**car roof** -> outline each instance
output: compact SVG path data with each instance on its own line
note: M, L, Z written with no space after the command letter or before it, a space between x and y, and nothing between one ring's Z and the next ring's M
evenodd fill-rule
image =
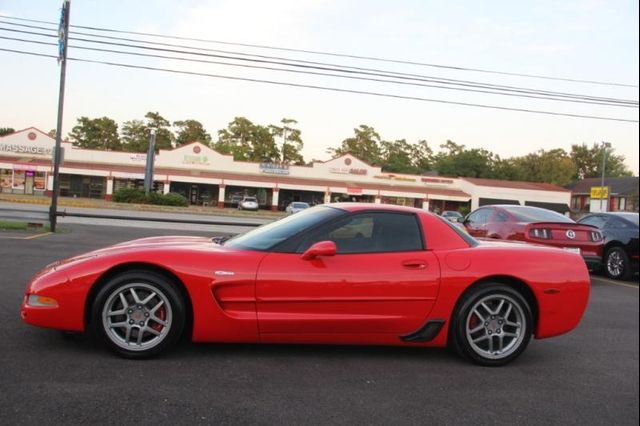
M425 211L421 209L410 207L396 205L386 204L367 203L347 202L341 203L334 203L324 204L327 206L339 208L350 212L354 212L366 210L389 211L395 211L411 213L425 213Z

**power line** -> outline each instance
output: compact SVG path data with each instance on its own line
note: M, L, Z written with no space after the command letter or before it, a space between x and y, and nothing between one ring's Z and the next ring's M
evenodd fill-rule
M224 75L155 67L127 64L70 57L68 59L73 61L105 65L135 69L141 69L171 73L241 81L260 83L283 86L312 89L336 92L376 96L436 103L493 109L499 110L520 112L541 114L555 116L561 116L623 122L634 123L638 123L638 120L627 119L623 118L588 115L566 113L551 111L526 109L484 104L471 103L419 97L392 94L339 88L306 84L302 84L269 80ZM57 56L33 52L23 51L11 49L0 48L0 51L3 51L34 56L52 58L57 58Z
M438 79L420 78L410 78L383 73L358 72L328 67L318 67L257 59L240 58L233 56L207 54L198 52L133 45L129 44L71 37L72 40L90 43L102 44L146 50L157 51L234 60L245 62L271 64L301 68L305 71L299 71L272 67L243 65L224 62L193 60L168 56L137 54L135 55L198 62L263 69L304 74L309 74L352 79L418 86L498 95L512 96L559 101L596 104L601 105L625 107L637 107L638 101L622 99L596 97L585 95L517 88L508 89L493 85L454 83L444 82ZM306 71L309 69L313 69L325 71L343 72L352 75L378 76L410 81L433 82L441 85L408 83L374 78L355 77ZM49 37L57 37L56 35L5 28L0 27L0 30ZM92 49L97 51L126 54L133 54L135 53L101 49ZM444 86L442 84L485 89L490 90L476 90ZM91 50L91 49L77 46L73 47ZM28 41L21 39L14 39L18 41Z
M581 79L553 76L502 71L480 68L465 67L430 63L366 56L320 51L254 44L232 42L217 40L177 36L154 33L130 31L78 25L72 25L73 28L78 28L104 32L138 35L169 39L188 41L193 41L225 45L246 47L308 54L364 60L409 65L473 72L530 78L599 85L637 88L638 84L632 84ZM53 22L14 17L9 17L5 16L4 18L26 22L30 22L57 25Z
M515 97L521 97L544 100L568 102L584 104L590 104L631 108L637 108L637 105L622 103L560 98L545 96L540 96L512 93L507 93L484 90L442 86L438 85L414 83L399 81L374 78L352 76L319 72L295 70L271 67L233 63L200 59L194 59L179 57L117 50L96 48L73 45L69 45L71 47L84 50L137 56L138 57L144 57L175 60L200 63L239 67L254 69L260 69L310 75L343 78L354 80L379 82L386 83L453 90L466 92L481 93ZM56 46L56 43L50 43L41 41L1 36L0 39L2 39L43 45Z
M310 61L264 55L249 54L244 52L230 51L159 42L102 35L74 31L73 34L84 35L92 37L162 46L183 48L203 52L213 52L257 58L257 60L216 55L207 55L214 57L220 57L235 60L264 62L297 67L323 69L340 72L380 76L392 78L413 80L450 85L456 85L468 87L485 88L492 90L496 90L573 98L595 100L603 102L622 102L637 105L638 101L608 98L562 92L556 92L515 86L499 85L489 83L422 75L370 68L349 66L324 62ZM55 29L31 25L0 21L5 24L51 31L56 31ZM323 67L305 67L298 64L318 65ZM180 51L180 53L197 55L198 53L187 51ZM89 41L85 39L76 39L78 40L99 43L106 43L98 41ZM261 61L264 59L269 59L282 62ZM40 33L30 32L25 33L45 35ZM130 46L126 44L118 44L122 46ZM4 29L8 31L18 31L16 30ZM142 49L146 47L136 46Z

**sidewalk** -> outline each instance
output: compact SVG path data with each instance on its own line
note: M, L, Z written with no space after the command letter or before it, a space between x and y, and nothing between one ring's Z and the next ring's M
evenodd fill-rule
M82 198L58 197L58 210L62 210L66 207L81 208L95 208L119 210L127 210L157 212L196 214L206 216L210 215L223 216L255 218L279 218L285 216L285 212L274 212L263 210L252 212L238 210L234 208L224 208L196 206L181 207L169 206L162 206L142 204L118 203L97 199ZM0 193L0 201L19 204L50 205L52 200L48 197Z

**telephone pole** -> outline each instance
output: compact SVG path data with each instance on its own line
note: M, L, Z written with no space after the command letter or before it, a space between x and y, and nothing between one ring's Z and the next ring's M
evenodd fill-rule
M61 157L61 141L63 114L67 56L70 9L70 0L64 0L61 13L59 28L59 55L58 60L60 64L60 77L57 121L55 147L53 157L53 179L52 198L49 213L50 228L52 232L56 232L57 216L57 206L59 191L59 172Z

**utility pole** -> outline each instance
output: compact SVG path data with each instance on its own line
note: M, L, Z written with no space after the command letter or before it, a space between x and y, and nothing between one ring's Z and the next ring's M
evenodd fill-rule
M604 187L605 173L606 163L607 149L611 147L611 143L602 141L603 158L602 169L601 183L600 206L600 212L604 212L603 207L604 191ZM608 190L607 192L607 211L608 209Z
M155 154L156 129L150 129L150 135L149 146L146 159L145 174L144 185L145 193L149 195L149 193L153 187L153 174Z
M67 57L70 10L70 0L64 0L61 13L59 28L59 55L58 60L61 65L60 74L58 109L56 137L53 162L54 162L53 179L52 198L49 213L50 228L52 232L56 232L57 216L57 206L59 191L59 174L61 155L61 141L63 114L65 84Z

